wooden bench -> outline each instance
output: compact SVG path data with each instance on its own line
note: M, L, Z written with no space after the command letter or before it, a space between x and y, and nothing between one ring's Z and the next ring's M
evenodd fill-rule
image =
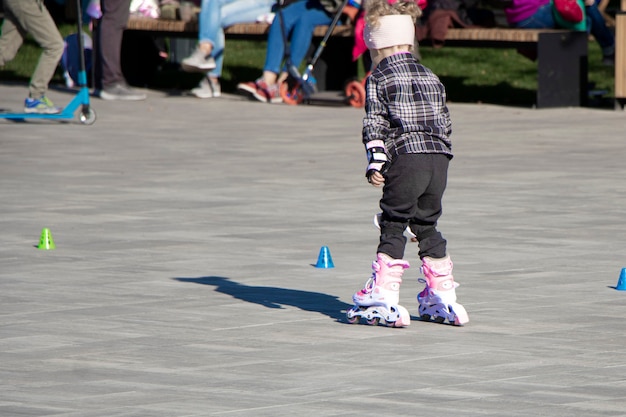
M314 75L317 81L318 90L343 90L345 81L355 78L358 70L357 63L352 61L351 54L353 43L353 27L346 25L337 25L332 33L332 41L328 42L318 62L314 68ZM185 22L177 20L151 19L131 16L128 22L126 30L143 32L154 35L178 38L197 38L198 30L198 21ZM245 23L231 26L225 29L225 35L231 39L266 40L270 25L266 23ZM314 46L317 46L327 30L327 26L318 26L314 32Z
M588 53L588 36L586 32L578 32L566 30L535 29L491 28L474 28L470 29L449 29L446 37L445 46L492 48L508 48L523 49L537 55L537 89L536 104L537 108L576 106L583 106L587 104L588 67L587 61Z
M536 106L542 108L549 107L584 106L587 102L587 55L588 37L586 33L565 30L496 28L474 28L470 29L449 29L446 39L446 46L489 48L522 48L537 55L537 89ZM351 59L351 51L353 43L353 35L351 26L343 25L335 28L320 60L314 69L320 90L342 90L344 81L356 75L357 66ZM197 37L198 22L188 22L131 17L126 30L133 31L142 31L157 35L172 37ZM263 23L236 24L225 29L226 36L230 38L255 39L266 39L269 25ZM326 26L317 27L314 35L318 40L325 34Z

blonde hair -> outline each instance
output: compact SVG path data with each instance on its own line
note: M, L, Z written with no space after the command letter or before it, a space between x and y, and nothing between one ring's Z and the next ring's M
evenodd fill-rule
M422 11L414 1L403 0L399 0L392 4L389 4L388 0L366 0L364 6L366 11L365 16L366 23L372 27L377 27L379 23L379 19L384 16L391 15L410 15L414 23L422 15Z

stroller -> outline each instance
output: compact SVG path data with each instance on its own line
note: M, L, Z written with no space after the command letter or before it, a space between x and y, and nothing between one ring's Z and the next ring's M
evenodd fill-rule
M313 71L314 67L320 58L329 38L337 25L344 9L350 0L344 0L334 16L333 19L314 53L308 62L302 75L299 70L291 60L291 55L289 51L288 37L286 31L282 14L283 0L280 0L278 5L277 16L280 21L283 39L285 46L285 58L287 73L288 75L287 80L280 85L280 95L284 102L291 105L296 105L304 103L311 103L318 93L315 79L313 76ZM343 96L341 102L358 108L364 107L366 94L363 81L351 80L345 83L343 91Z

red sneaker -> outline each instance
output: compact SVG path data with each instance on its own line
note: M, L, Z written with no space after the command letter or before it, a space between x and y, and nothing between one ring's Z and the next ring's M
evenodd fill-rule
M554 6L556 10L563 19L569 22L576 23L583 21L584 15L583 10L576 0L554 0Z
M280 93L278 84L269 85L261 79L259 79L254 82L241 83L237 85L238 90L245 92L251 95L257 100L262 102L269 103L279 103L283 101Z

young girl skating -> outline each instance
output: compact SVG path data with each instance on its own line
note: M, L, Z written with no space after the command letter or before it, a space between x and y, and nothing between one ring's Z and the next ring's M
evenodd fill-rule
M418 241L426 287L417 295L421 319L462 325L470 320L462 304L456 303L455 284L452 274L452 261L446 251L446 241L436 227L442 211L441 202L446 185L449 161L452 157L450 136L451 124L444 86L433 72L419 63L412 53L414 41L415 21L422 13L414 2L399 1L391 5L385 0L368 0L365 4L366 12L364 38L373 62L373 70L366 83L366 102L362 136L369 160L365 176L372 185L384 188L380 204L382 211L379 217L380 240L373 266L373 274L363 289L353 295L354 307L347 312L348 321L355 324L362 316L371 324L377 324L381 318L390 326L401 327L410 325L410 316L406 308L399 305L399 291L403 273L410 263L403 259L406 243L404 232L407 226Z

